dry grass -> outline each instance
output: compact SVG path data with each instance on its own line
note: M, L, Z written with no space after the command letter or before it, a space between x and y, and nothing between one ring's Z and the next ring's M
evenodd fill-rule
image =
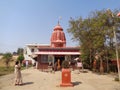
M13 60L10 61L10 66L14 66L15 62L16 61L18 56L13 56ZM4 56L0 56L0 67L5 67L5 64L3 59L1 58Z
M8 74L13 72L14 70L15 61L16 61L18 56L13 56L13 58L10 62L9 65L10 63L10 67L8 68L7 69L4 61L2 58L4 56L0 56L0 76ZM21 68L24 69L24 67Z
M4 67L5 65L6 64L2 61L4 60L0 60L0 67Z

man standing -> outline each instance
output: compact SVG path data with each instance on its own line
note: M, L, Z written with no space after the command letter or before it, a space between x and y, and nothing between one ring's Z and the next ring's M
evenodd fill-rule
M28 60L26 60L26 69L28 69Z

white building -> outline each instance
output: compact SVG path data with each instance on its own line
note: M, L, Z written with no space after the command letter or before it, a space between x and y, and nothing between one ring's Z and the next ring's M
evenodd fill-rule
M38 47L50 47L50 45L48 44L40 44L34 43L36 44L26 44L26 45L24 49L24 56L25 60L30 60L32 63L33 65L35 62L35 57L36 57L38 56L33 53L40 51L38 49Z

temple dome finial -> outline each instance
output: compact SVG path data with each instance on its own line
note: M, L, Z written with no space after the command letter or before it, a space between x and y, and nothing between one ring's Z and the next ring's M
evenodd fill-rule
M58 19L58 24L59 25L60 25L59 22L60 23Z
M58 25L60 25L60 21L62 18L63 17L59 16L58 21Z

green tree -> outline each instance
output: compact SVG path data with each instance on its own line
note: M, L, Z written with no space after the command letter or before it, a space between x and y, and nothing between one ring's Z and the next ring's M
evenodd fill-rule
M68 29L68 33L72 34L73 38L71 39L78 41L81 47L80 46L80 50L82 53L81 57L84 62L90 65L89 67L92 68L92 64L94 59L95 59L94 57L96 53L99 55L100 64L104 63L102 62L109 58L114 58L115 50L114 38L113 27L114 25L117 35L118 42L120 42L120 26L119 21L120 23L120 18L116 16L119 11L117 10L115 10L111 13L113 13L115 17L114 18L110 15L108 14L107 10L100 10L102 11L97 11L91 12L88 18L84 19L81 17L75 20L76 19L71 18L69 22L70 26ZM108 54L108 52L109 52L111 53ZM99 65L102 66L104 65ZM106 53L107 52L107 55Z
M22 62L24 59L24 57L22 53L21 55L19 55L17 59L20 63L21 65L22 63Z
M12 59L12 54L8 52L9 53L5 53L3 56L3 58L5 62L7 68L9 68L9 63Z
M23 48L18 48L17 51L18 56L19 55L23 54L24 50Z

